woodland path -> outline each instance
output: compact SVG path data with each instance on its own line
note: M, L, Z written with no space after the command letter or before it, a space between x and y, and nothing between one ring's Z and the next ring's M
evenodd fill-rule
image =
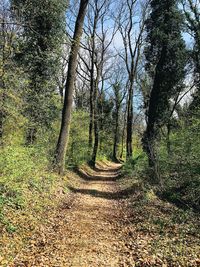
M108 267L131 266L131 258L127 251L126 244L126 236L122 230L126 216L126 211L124 211L124 205L125 197L118 187L117 183L120 173L120 165L112 163L106 164L101 163L91 176L86 173L78 186L70 186L71 192L71 201L64 203L62 208L55 217L53 222L44 230L42 235L37 237L37 241L24 252L22 252L23 256L17 257L22 259L13 266L29 266L76 267Z

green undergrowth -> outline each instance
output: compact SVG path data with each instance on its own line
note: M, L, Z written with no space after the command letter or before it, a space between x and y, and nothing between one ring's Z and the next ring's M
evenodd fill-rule
M25 147L21 145L6 146L1 150L0 159L0 232L1 236L0 243L0 255L5 255L6 258L12 258L24 245L38 226L47 219L45 215L47 211L51 211L57 207L62 199L65 198L68 191L67 187L68 181L67 175L62 177L54 173L49 170L49 159L46 152L38 146L30 147Z
M133 239L129 242L128 246L131 247L134 252L134 256L135 266L179 266L184 267L188 266L192 267L199 266L200 235L199 220L199 215L191 209L184 210L169 202L160 198L156 193L158 188L147 183L146 179L143 179L143 176L139 176L142 172L139 161L137 167L135 164L135 175L129 175L129 163L123 167L124 177L118 181L122 193L129 188L134 188L128 199L125 201L130 211L128 218L127 228L128 236L133 235ZM143 159L140 158L142 164Z
M158 184L152 183L154 177L149 178L152 173L149 169L147 157L144 152L136 153L133 158L124 163L122 170L123 177L134 177L147 186L152 186L155 192L160 198L173 204L185 210L192 210L198 213L200 212L200 173L199 156L200 158L199 150L200 144L198 138L195 138L193 142L187 150L185 150L185 142L189 137L187 132L185 133L179 132L171 136L171 147L172 151L169 157L166 148L166 144L163 140L158 149L158 162L160 179L162 186Z
M141 175L142 177L146 168L147 170L147 159L145 153L139 153L141 154L136 154L135 156L124 163L122 168L122 172L123 176L128 177L133 177L139 176L137 177L142 179Z
M167 147L166 140L163 138L158 150L160 172L163 183L163 192L159 195L163 198L185 209L193 209L197 212L200 212L200 160L199 162L200 154L200 120L194 117L189 119L188 121L180 121L178 126L172 130L169 141L170 141L170 149L168 152Z

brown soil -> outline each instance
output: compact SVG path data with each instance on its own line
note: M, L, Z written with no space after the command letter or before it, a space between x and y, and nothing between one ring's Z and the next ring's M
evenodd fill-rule
M151 191L147 194L148 202L138 183L131 179L132 183L125 179L118 183L118 178L120 178L120 164L100 162L95 171L86 166L79 170L79 176L72 173L69 183L70 194L63 194L59 207L47 213L44 219L44 223L40 227L27 242L22 251L15 257L14 263L8 267L90 267L137 267L154 266L171 267L186 266L190 267L199 266L198 247L198 235L196 232L197 220L195 216L187 222L172 222L172 217L174 221L183 218L179 216L180 211L171 205L160 200Z
M75 186L69 185L72 193L70 198L62 206L50 224L46 226L46 229L41 229L41 232L34 236L30 246L20 253L15 260L15 266L50 266L59 267L63 266L70 267L95 267L99 266L104 267L110 267L125 266L123 263L125 255L123 249L124 243L120 225L122 219L124 214L122 205L120 203L120 193L116 181L120 173L120 165L111 163L109 165L101 163L93 173L89 175L84 169L80 171L84 177L81 183Z

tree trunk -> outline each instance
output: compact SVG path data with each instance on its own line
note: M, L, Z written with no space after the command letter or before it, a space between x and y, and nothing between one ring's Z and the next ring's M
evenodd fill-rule
M4 145L3 144L3 126L5 118L5 106L4 108L5 100L5 86L3 81L2 83L2 91L4 92L1 92L1 101L2 105L1 103L0 114L0 146Z
M168 158L171 154L171 144L170 139L171 127L170 122L168 122L167 127L167 146Z
M32 128L30 128L28 129L26 135L26 145L32 145L36 142L37 138L37 130L36 126Z
M0 110L0 144L2 147L3 143L3 126L5 118L5 98L6 100L5 87L4 77L5 73L5 51L6 39L5 26L5 22L3 17L2 24L2 42L3 40L2 49L2 72L0 82L1 89L0 94L1 105Z
M119 137L119 109L117 106L116 115L115 130L114 137L113 152L113 159L114 161L118 161L117 158L117 152Z
M62 119L60 131L55 155L54 164L55 169L61 174L64 170L65 162L65 156L67 148L68 141L69 139L69 135L71 116L72 105L73 101L73 95L75 76L76 75L77 61L78 54L80 43L80 39L82 34L82 30L85 16L87 7L89 0L82 0L80 1L79 12L76 21L74 34L69 61L68 71L67 75L67 79L65 89L65 93L64 104L62 114Z
M96 112L95 111L94 124L94 138L95 136L94 140L93 153L92 152L91 166L94 167L95 167L96 160L98 148L99 142L99 136L98 121Z
M95 36L97 24L98 18L98 13L97 13L94 18L94 22L92 34L91 38L92 40L92 45L91 58L91 62L90 81L90 114L89 131L89 149L93 148L92 147L93 141L93 134L94 116L94 89L95 83L94 74L95 56Z
M98 149L99 141L99 133L98 122L98 118L97 103L96 104L97 100L97 86L99 85L96 85L96 87L94 91L94 104L95 102L94 109L94 143L92 157L91 162L91 166L94 167L95 167L97 153Z
M92 148L93 140L93 132L94 116L94 108L93 97L94 99L93 95L94 83L93 74L91 74L90 89L90 115L89 130L89 148ZM91 73L93 73L93 71L92 69ZM93 70L93 66L92 68Z
M122 132L121 146L121 150L120 159L124 158L123 157L124 149L124 140L125 142L124 138L125 140L126 125L127 111L127 105L125 110L124 117L124 122Z
M147 154L149 166L150 172L150 181L156 184L161 182L160 177L160 173L159 168L157 155L155 145L155 138L156 134L152 127L152 129L145 133L145 135L143 139L143 147Z
M127 132L126 149L126 156L127 160L131 158L132 158L132 135L133 117L133 82L131 82L128 94L128 99L127 116Z
M96 160L97 154L99 143L99 121L98 112L97 101L98 86L100 77L100 73L98 68L97 70L97 76L95 80L94 95L93 102L94 100L94 143L92 156L91 161L91 166L94 167L95 167Z
M144 134L142 142L143 142L143 147L147 154L149 161L149 165L150 169L152 169L154 173L155 181L157 183L161 182L160 179L158 164L158 161L155 149L155 143L157 138L159 134L160 125L159 122L161 118L160 117L161 111L167 108L166 104L168 101L168 94L166 91L162 91L162 86L163 80L162 73L163 61L164 63L167 56L167 51L166 46L163 46L163 49L162 49L160 58L156 66L155 73L154 81L149 101L148 113L147 128Z

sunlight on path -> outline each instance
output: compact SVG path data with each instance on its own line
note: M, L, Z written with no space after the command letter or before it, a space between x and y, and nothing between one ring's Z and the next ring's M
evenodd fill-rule
M120 232L120 219L122 215L122 209L118 195L118 190L116 180L120 173L119 169L121 165L112 163L106 164L101 163L97 168L95 172L86 179L82 181L78 187L70 187L74 197L73 205L61 211L57 215L56 221L45 232L44 241L36 244L27 251L23 251L23 260L19 261L16 258L16 266L55 266L59 267L63 266L80 267L110 267L127 266L120 263L122 259L120 248L120 242L123 243ZM18 255L18 259L22 258Z

